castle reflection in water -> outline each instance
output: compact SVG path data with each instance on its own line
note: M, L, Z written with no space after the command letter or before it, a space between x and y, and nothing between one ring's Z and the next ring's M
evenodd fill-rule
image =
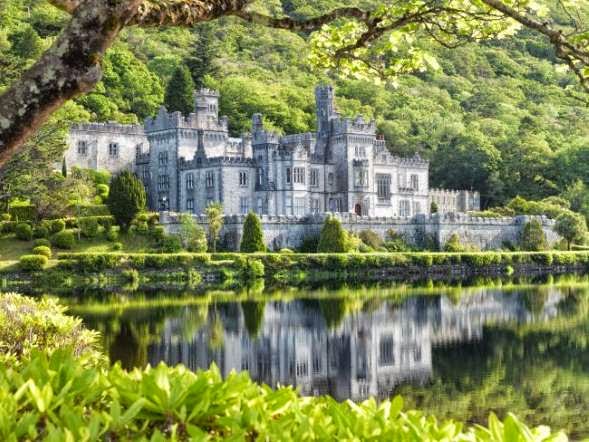
M512 322L521 323L547 320L558 315L558 303L563 297L557 289L548 290L541 305L534 312L525 296L496 290L482 289L455 302L443 296L434 296L411 298L401 304L384 301L369 309L365 306L348 314L336 326L328 327L325 314L315 301L268 302L263 309L263 321L255 338L248 331L244 315L238 304L230 304L219 312L223 325L224 336L219 346L211 346L212 335L218 333L209 312L207 324L189 337L184 332L186 319L181 316L166 320L160 342L149 346L148 353L149 362L153 365L163 360L170 364L181 363L193 369L209 367L214 361L225 376L233 370L248 370L254 380L274 386L278 384L295 386L305 395L328 394L339 400L348 399L361 400L373 395L381 398L390 396L397 385L408 382L421 384L427 382L432 375L432 348L460 342L474 342L482 339L484 324Z

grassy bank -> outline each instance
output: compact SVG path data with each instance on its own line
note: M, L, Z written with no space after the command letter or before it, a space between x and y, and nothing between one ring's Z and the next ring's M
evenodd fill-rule
M494 277L515 275L520 276L551 273L584 272L589 268L589 251L565 252L546 252L406 253L334 254L260 253L252 254L230 253L206 254L176 253L81 252L61 253L36 268L29 263L12 262L0 270L0 274L11 275L10 282L5 277L6 285L24 283L38 286L75 288L83 286L118 287L129 284L135 289L145 284L196 288L204 283L229 286L248 286L255 280L264 279L268 284L301 285L334 281L378 281L459 280L482 276Z

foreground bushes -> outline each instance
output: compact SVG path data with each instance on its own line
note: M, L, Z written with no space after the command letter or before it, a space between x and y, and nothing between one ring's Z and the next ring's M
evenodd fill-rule
M87 355L95 358L95 347L96 335L82 326L81 320L64 315L65 308L59 305L55 299L45 299L39 300L11 293L0 294L0 365L8 361L17 361L30 356L33 349L40 349L49 352L59 349L67 349L77 356Z
M52 301L43 301L37 305L29 298L9 295L0 299L0 346L15 356L12 364L0 363L0 439L4 441L35 440L183 441L188 440L342 440L447 441L452 440L475 441L566 441L564 434L550 434L549 428L530 429L510 414L502 423L493 414L489 419L489 429L480 426L465 428L462 424L451 421L439 422L434 418L417 411L402 411L403 403L400 397L378 403L372 399L359 404L348 401L340 403L328 397L300 397L294 389L282 387L275 390L252 382L247 374L230 373L224 381L215 366L207 371L192 372L182 366L172 368L162 364L154 368L138 369L128 372L117 365L109 369L89 351L93 337L84 331L77 320L63 316L61 309Z

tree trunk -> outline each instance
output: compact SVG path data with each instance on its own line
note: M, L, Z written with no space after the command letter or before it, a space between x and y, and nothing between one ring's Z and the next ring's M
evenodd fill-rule
M127 2L106 2L102 0L85 0L74 12L70 22L53 45L23 76L20 80L0 96L0 168L15 153L24 140L37 130L49 116L66 101L92 89L100 79L102 72L100 64L106 50L111 44L122 28L133 15L142 0L131 0Z

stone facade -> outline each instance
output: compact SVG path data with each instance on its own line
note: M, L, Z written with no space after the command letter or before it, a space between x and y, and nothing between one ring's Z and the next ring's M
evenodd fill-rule
M195 94L195 112L185 117L178 112L170 113L163 107L154 118L148 118L141 127L110 124L92 124L73 126L70 132L70 146L66 155L67 165L117 172L125 168L133 168L146 185L150 208L160 211L188 212L200 215L210 202L221 202L227 215L245 214L252 210L261 215L302 217L326 212L353 213L361 216L410 218L416 215L429 215L431 201L445 201L439 207L441 212L456 212L479 209L479 197L477 192L429 191L429 163L418 156L403 158L392 155L376 131L376 124L359 116L353 119L341 117L335 110L333 87L321 86L316 89L317 132L282 136L265 129L261 114L252 116L252 133L233 138L229 136L227 117L218 116L219 93L204 88Z
M384 238L390 229L403 236L408 243L421 246L432 241L439 247L443 247L452 234L457 234L463 244L471 244L483 250L499 249L508 243L516 244L526 223L534 217L541 222L548 242L552 245L561 238L553 231L554 221L544 217L535 217L525 216L494 218L475 217L464 214L445 214L417 215L413 217L364 217L349 213L332 213L341 220L343 228L357 233L363 230L372 230ZM283 248L297 249L306 237L319 236L326 217L331 214L318 214L301 218L293 216L261 216L265 242L271 251ZM228 250L239 250L245 215L225 216L225 222L221 234L221 245ZM160 221L169 233L176 233L180 226L178 213L165 212L160 214ZM205 215L194 215L194 220L206 230L207 221Z
M114 123L85 123L71 126L69 133L69 147L65 154L65 162L68 169L74 166L86 169L105 170L116 173L126 169L133 170L135 166L136 157L149 149L148 139L145 134L143 125L125 125Z

